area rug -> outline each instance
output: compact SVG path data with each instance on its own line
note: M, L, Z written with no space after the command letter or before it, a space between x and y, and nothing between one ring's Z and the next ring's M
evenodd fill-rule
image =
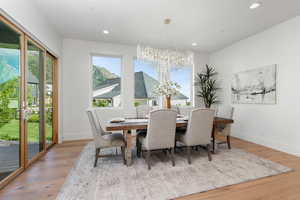
M292 171L287 167L236 148L229 150L225 148L219 149L217 154L212 155L213 160L209 162L205 151L195 151L192 155L192 164L188 165L185 152L181 151L175 155L176 166L172 167L170 159L163 153L156 153L151 156L152 166L151 170L148 170L144 159L134 157L132 166L128 167L124 165L121 157L115 157L99 158L97 167L93 168L94 154L95 149L93 143L89 143L84 149L75 165L71 171L57 197L57 200L143 200L159 200L172 199L190 194L202 192L226 186ZM108 154L115 153L115 149L109 149L102 152Z

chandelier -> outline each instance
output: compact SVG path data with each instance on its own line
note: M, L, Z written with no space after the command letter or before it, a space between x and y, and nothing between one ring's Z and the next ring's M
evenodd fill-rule
M164 66L170 68L170 67L179 66L183 67L186 66L193 66L194 64L194 57L193 52L189 51L179 51L171 49L166 49L156 48L149 46L138 45L137 48L137 58L143 60L149 61L159 64L157 65L161 67Z
M171 67L181 67L194 66L194 56L193 52L189 51L179 51L175 49L168 49L152 47L149 45L138 45L137 48L137 59L148 61L154 63L158 70L159 76L159 81L162 83L168 82L170 79L170 75ZM164 20L164 25L165 23L166 27L171 23L171 19L168 18Z

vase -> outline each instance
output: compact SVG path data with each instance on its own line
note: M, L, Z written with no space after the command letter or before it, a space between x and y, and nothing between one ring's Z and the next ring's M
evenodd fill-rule
M167 109L171 109L171 96L166 96L165 103Z

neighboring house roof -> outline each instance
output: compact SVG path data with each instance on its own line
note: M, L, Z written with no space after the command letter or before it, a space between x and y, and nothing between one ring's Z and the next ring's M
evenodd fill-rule
M150 99L155 97L153 96L152 92L155 87L159 85L159 82L150 76L143 72L135 72L135 98L138 99ZM101 86L96 87L94 91L94 98L103 99L110 99L116 96L120 95L120 78L116 78L112 79L109 79L104 82ZM179 94L173 97L173 99L178 100L185 100L189 98L187 97L181 93L179 93ZM105 90L110 87L112 88L108 91L105 91ZM114 88L110 86L115 85Z
M115 78L111 79L108 79L106 80L98 86L94 88L94 91L97 90L109 87L110 86L116 84L120 84L120 78Z

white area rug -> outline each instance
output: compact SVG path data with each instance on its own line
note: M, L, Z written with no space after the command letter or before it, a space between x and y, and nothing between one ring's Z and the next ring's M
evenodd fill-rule
M176 166L172 167L171 162L167 156L163 153L154 153L151 159L153 168L149 171L144 159L140 159L134 158L134 163L129 167L123 165L122 157L103 158L99 158L97 167L93 168L94 154L94 147L93 143L89 143L82 152L77 162L67 178L62 189L58 195L56 200L139 200L143 199L160 200L170 199L186 195L210 190L234 184L279 174L290 171L292 169L235 148L229 150L225 148L220 148L217 154L212 155L213 161L209 162L205 151L194 152L192 156L192 164L188 165L185 152L177 153L175 157ZM114 149L101 152L109 154L116 151Z

